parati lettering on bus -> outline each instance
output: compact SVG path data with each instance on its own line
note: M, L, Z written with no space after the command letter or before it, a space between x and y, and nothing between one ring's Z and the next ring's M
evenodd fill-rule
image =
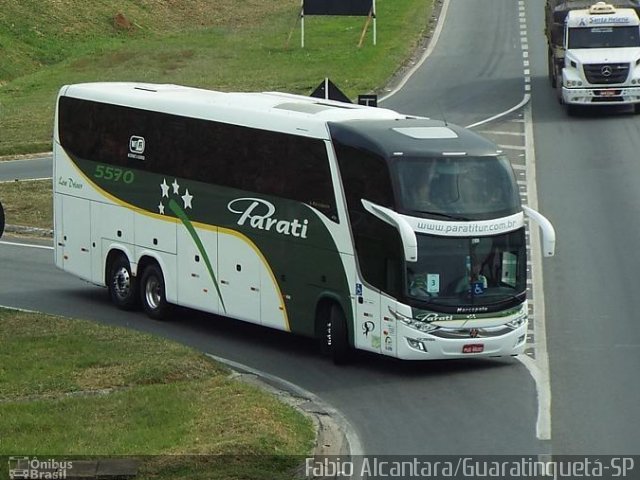
M253 228L267 231L274 230L280 234L303 238L307 238L308 219L301 220L295 219L289 221L272 218L276 211L275 206L269 202L262 199L252 198L239 198L229 202L227 209L233 213L241 215L237 223L240 226L247 224ZM244 209L241 208L244 203L246 205Z

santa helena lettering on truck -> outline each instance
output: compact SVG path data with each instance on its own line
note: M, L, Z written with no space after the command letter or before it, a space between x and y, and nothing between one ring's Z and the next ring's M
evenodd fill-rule
M465 356L512 355L523 352L527 328L525 212L542 225L545 254L553 254L554 230L540 214L521 205L516 181L508 160L488 140L466 129L387 110L281 93L223 93L179 86L126 83L92 83L64 86L59 93L55 117L54 180L55 265L90 282L107 287L114 304L127 310L140 305L153 318L171 317L171 305L179 305L317 338L336 362L343 362L352 348L408 359L439 359Z

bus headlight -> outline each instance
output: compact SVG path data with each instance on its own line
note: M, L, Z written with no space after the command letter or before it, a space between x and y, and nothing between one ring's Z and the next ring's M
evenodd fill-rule
M414 320L413 325L413 327L422 332L430 332L435 330L439 328L439 327L430 324L422 321Z
M523 313L523 314L517 317L506 324L509 327L515 330L524 324L526 323L527 317L526 313Z
M401 322L405 325L421 332L427 333L438 329L439 327L428 322L421 320L413 318L408 317L397 311L389 309L390 313L395 317L395 319Z
M426 347L423 342L417 339L413 339L408 337L406 337L407 342L411 348L412 348L425 352L427 351Z
M407 326L417 330L421 332L430 332L435 330L439 328L439 327L423 321L402 316L403 315L398 315L397 319Z

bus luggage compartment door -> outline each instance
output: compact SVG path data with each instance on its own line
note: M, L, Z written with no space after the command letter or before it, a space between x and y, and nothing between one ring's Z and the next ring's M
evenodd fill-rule
M61 194L57 194L55 198L56 206L55 222L56 262L57 266L86 280L91 281L92 275L90 226L91 222L91 201Z
M260 308L261 295L260 286L260 259L250 244L238 236L219 232L218 237L218 276L220 284L221 302L223 306L222 313L229 316L254 323L261 323Z

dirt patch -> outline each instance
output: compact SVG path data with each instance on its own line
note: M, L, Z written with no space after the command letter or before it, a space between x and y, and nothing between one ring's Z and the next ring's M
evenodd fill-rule
M123 13L119 12L113 18L113 24L115 29L119 31L129 31L133 30L134 26L133 24Z

